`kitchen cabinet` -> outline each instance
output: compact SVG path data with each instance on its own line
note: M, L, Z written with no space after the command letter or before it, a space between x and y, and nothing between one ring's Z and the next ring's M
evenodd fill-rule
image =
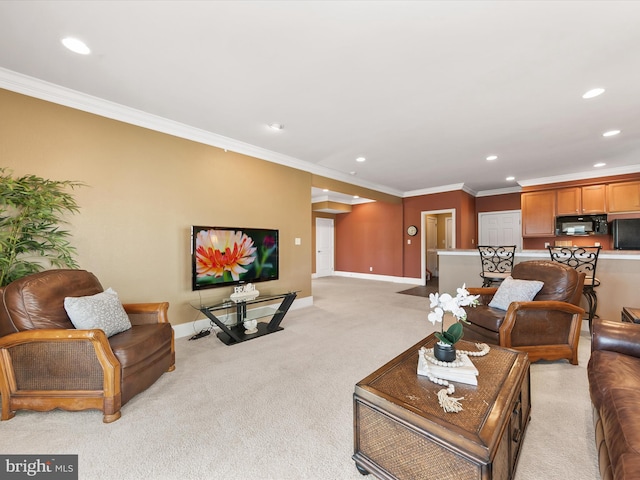
M573 215L606 213L606 189L605 185L591 185L593 186L564 188L556 190L556 211L557 215Z
M574 187L570 188L557 189L556 193L556 199L557 203L556 208L557 215L575 215L580 214L582 209L581 194L581 187Z
M524 238L531 237L554 237L555 235L556 190L546 190L544 191L524 193L521 196L522 220L522 235Z
M640 211L640 181L634 181L628 182L615 183L607 185L608 213L636 212Z
M603 185L594 185L583 187L581 188L582 210L582 214L599 214L606 213L606 185L602 184Z

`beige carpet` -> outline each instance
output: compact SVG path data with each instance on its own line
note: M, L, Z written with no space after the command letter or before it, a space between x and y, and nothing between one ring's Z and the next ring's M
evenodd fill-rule
M314 306L289 312L283 322L283 331L235 346L225 346L213 335L192 342L184 338L176 340L177 369L123 407L121 420L105 426L100 412L18 412L15 418L0 425L0 452L7 454L79 454L79 478L112 480L166 479L349 480L362 479L351 459L353 448L352 390L356 382L430 333L433 327L427 320L427 298L396 294L404 286L392 283L333 277L313 280ZM570 366L566 361L537 363L532 366L532 418L524 442L516 480L580 480L599 479L585 372L590 349L587 331L582 332L579 366Z

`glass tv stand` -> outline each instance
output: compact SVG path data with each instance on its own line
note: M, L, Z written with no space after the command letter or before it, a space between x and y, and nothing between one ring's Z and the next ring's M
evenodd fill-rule
M216 336L227 345L232 345L283 330L280 324L298 294L293 292L271 295L262 295L250 300L234 302L230 300L208 303L202 299L190 302L191 306L197 309L210 319L212 323L221 329ZM257 331L253 333L246 333L244 322L257 319ZM259 320L272 316L271 320L267 323ZM221 315L225 315L226 323L220 319Z

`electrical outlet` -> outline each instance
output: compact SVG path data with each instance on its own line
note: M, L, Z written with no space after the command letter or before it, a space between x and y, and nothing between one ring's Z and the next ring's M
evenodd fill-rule
M373 270L373 267L370 267L370 272L374 271Z

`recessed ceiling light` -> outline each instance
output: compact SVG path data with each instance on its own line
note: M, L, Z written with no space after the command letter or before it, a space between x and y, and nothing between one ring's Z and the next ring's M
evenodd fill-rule
M71 37L67 37L61 40L62 44L68 49L76 53L84 55L88 55L91 51L87 45L79 39Z
M323 189L323 192L328 192L329 190L330 189L325 189L327 188Z
M582 98L584 99L588 99L596 97L604 93L605 89L603 88L595 88L590 90L583 94Z
M352 171L348 173L351 173L349 174L354 176L358 173L356 171Z
M614 136L619 134L622 132L619 130L609 130L611 131L604 132L602 135L602 136L607 137Z
M366 158L364 157L359 157L355 159L357 160L356 161L361 163L366 161Z
M486 157L486 160L491 161L496 160L498 158L497 155L490 155Z
M269 124L269 128L273 129L274 130L278 130L278 131L283 129L284 127L284 125L279 123L271 123L273 124Z
M506 181L511 181L515 180L515 177L513 176L508 176L510 177L506 177Z
M601 167L606 166L606 163L602 162L600 162L593 165L593 166L597 168Z
M353 198L356 199L361 198L357 195L354 195Z

